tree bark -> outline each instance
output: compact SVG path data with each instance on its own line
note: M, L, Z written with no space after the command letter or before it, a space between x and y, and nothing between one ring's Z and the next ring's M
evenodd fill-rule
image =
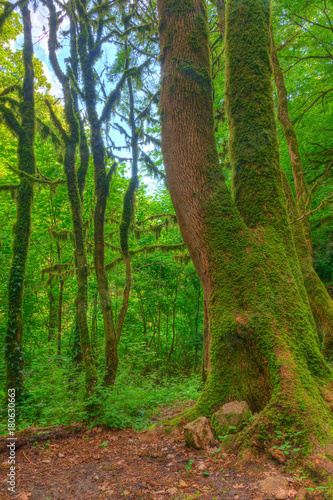
M162 129L162 149L168 185L182 234L203 286L207 301L211 340L210 351L211 368L202 394L195 407L184 414L187 421L202 415L210 416L224 403L232 400L247 401L252 411L259 413L246 430L249 435L255 433L259 441L269 441L267 430L282 429L288 432L302 429L305 443L310 447L314 436L323 445L333 437L333 417L329 404L333 394L333 374L320 352L315 325L308 301L291 231L282 183L271 78L270 6L269 0L228 0L226 10L226 106L230 131L230 157L233 170L234 200L224 181L215 142L206 3L201 0L158 0L162 71L161 99Z

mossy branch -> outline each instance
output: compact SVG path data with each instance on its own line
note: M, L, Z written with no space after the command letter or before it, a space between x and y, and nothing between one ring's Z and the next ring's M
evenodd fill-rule
M65 183L65 180L61 179L57 180L58 181L53 181L45 176L37 177L21 170L19 170L12 166L7 162L6 163L7 165L10 170L14 173L20 177L23 177L30 181L34 183L44 184L50 186L54 186L56 185Z
M158 168L154 162L147 153L146 153L140 148L141 155L141 159L145 162L149 175L153 176L154 180L156 178L163 180L166 185L166 178L165 173L158 169Z
M12 85L6 88L0 93L0 97L7 95L16 91L20 91L21 89L21 85L15 84Z
M5 185L0 185L0 192L7 191L11 191L11 192L16 189L19 188L20 185L18 184L3 184Z
M68 240L68 238L73 239L73 232L70 230L65 229L61 230L57 230L54 228L48 228L49 235L55 239L57 241L61 241L63 242Z
M51 104L46 98L45 101L44 101L49 110L50 116L54 124L57 128L59 131L59 132L65 143L68 143L70 139L69 139L68 135L64 129L60 121L55 114L55 112L54 112Z
M49 126L39 118L37 116L36 120L38 128L41 138L42 139L50 138L52 143L56 146L60 147L62 144L61 140L59 138L51 127Z
M304 219L315 213L321 209L328 203L333 203L333 191L332 193L322 200L319 206L318 207L303 214L303 215L296 219L292 221L290 221L290 224L292 224L296 222Z
M158 250L162 252L169 253L167 252L173 251L182 250L186 248L185 243L180 243L182 244L165 245L167 244L153 245L148 245L141 248L137 250L129 251L129 255L132 257L144 252L148 253L152 253ZM123 260L123 259L122 255L113 261L107 264L106 265L105 267L107 271L111 269L117 264Z
M162 145L160 140L155 138L156 137L151 136L151 135L144 132L143 133L144 137L150 142L152 143L160 148L161 148L161 144Z
M158 90L151 98L149 102L145 108L138 114L135 120L136 122L145 117L149 114L151 108L151 104L153 103L157 103L155 102L158 101L160 94L160 90Z
M26 2L26 0L19 0L19 1L13 4L9 2L5 1L6 2L1 2L2 5L4 5L4 11L0 16L0 34L1 34L3 26L6 21L10 16L13 11L14 11L16 7Z
M52 67L60 83L64 85L65 80L65 76L60 66L56 53L58 46L57 36L58 18L55 6L52 0L45 0L44 2L47 6L49 10L50 15L49 20L49 41L48 39L49 56Z
M10 104L10 105L12 109L13 110L17 109L19 105L20 104L18 100L8 95L3 95L5 96L0 96L0 102L6 103Z
M306 207L307 208L309 208L312 202L313 196L321 182L323 182L327 176L329 172L333 166L333 159L325 171L315 183L312 187L308 196Z
M24 131L24 130L17 119L12 111L4 105L5 104L0 103L0 113L6 125L13 133L19 137L23 137L25 132Z
M157 214L150 216L143 220L135 222L137 223L135 224L139 226L141 225L145 226L143 225L147 222L156 219L168 218L173 224L177 223L177 217L175 214L171 214L170 213L166 214Z

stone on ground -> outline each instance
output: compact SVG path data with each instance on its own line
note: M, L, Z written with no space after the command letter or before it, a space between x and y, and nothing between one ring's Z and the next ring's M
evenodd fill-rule
M297 493L296 500L306 500L308 497L307 490L305 488L301 488Z
M184 427L185 435L186 442L188 446L198 449L202 449L207 448L212 441L214 441L214 437L208 421L206 417L199 417L199 418L188 424Z
M233 401L222 406L220 410L214 413L212 421L214 428L222 435L227 434L230 426L235 427L237 431L241 430L243 423L248 421L252 414L247 403L244 400L243 402Z
M281 476L276 476L272 477L268 477L264 480L258 482L258 489L267 494L274 496L276 500L284 500L288 498L288 493L287 489L288 481L285 477Z

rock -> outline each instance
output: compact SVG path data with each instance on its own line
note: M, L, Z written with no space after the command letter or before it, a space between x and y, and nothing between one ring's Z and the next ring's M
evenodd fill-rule
M287 491L288 480L285 477L281 476L276 476L272 477L267 477L265 480L259 481L258 486L259 490L260 490L265 493L273 495L279 494L282 495L283 491ZM280 496L279 499L283 499L288 497L288 492L287 492L287 496L283 497L284 496Z
M297 493L296 500L306 500L307 496L308 498L307 490L305 488L301 488Z
M285 489L281 488L275 492L274 495L276 500L285 500L289 498L289 491Z
M280 463L282 464L286 462L287 458L287 457L283 451L276 448L270 448L269 451L270 455Z
M206 417L199 417L199 418L188 424L184 427L185 435L186 442L188 446L198 449L202 449L209 446L210 442L214 440L214 437L208 421Z
M235 427L237 431L241 429L242 423L248 421L252 414L246 402L245 401L241 402L235 401L223 405L221 409L213 415L212 422L215 429L218 432L222 435L226 435L229 431L229 427L231 426Z

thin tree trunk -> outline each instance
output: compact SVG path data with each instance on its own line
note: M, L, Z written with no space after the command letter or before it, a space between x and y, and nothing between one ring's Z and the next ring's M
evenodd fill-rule
M272 35L272 62L274 79L277 91L278 99L278 118L283 130L289 152L290 161L294 178L297 206L301 216L306 212L309 194L309 188L306 182L303 170L303 166L296 133L289 115L288 104L288 95L284 80L283 72L280 65L276 48L274 42ZM312 248L309 218L305 216L300 223L304 226L309 253L312 259Z
M178 292L178 279L177 277L177 282L175 295L172 301L172 342L169 351L168 356L168 360L170 363L171 356L173 352L175 346L176 332L175 328L176 310L176 306L175 304Z
M333 302L321 280L313 268L311 234L309 220L308 216L300 221L293 223L293 229L295 240L297 240L296 248L302 269L304 281L312 311L321 326L323 330L323 344L322 351L326 359L333 359ZM273 73L278 96L278 118L282 127L288 147L290 160L292 168L296 193L296 205L291 209L290 216L291 220L295 220L306 212L308 208L309 194L309 190L304 175L301 155L298 143L297 135L289 115L288 104L288 95L284 80L284 76L280 65L276 48L272 37L273 48L272 53ZM304 238L307 246L307 252L305 251L302 237ZM299 224L303 227L304 232L300 231ZM286 195L293 196L291 192Z
M63 296L64 284L64 280L60 280L59 295L58 309L57 328L57 353L59 357L61 354L61 344L62 324L62 310Z
M49 311L48 332L48 340L50 343L53 338L54 338L55 332L57 328L57 296L54 292L53 281L53 279L50 284L49 291Z
M97 324L97 306L98 292L95 292L93 298L93 307L91 325L91 340L93 349L94 349L96 344Z

